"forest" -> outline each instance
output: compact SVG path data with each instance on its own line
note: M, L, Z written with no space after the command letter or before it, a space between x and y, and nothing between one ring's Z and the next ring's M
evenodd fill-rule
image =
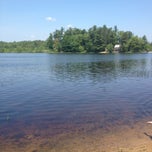
M90 28L87 31L86 29L72 28L64 29L62 26L61 29L55 30L54 32L50 33L49 37L44 41L39 40L31 41L10 42L6 42L0 41L0 52L2 53L13 52L22 53L20 52L29 53L82 53L100 53L104 52L109 53L113 53L115 50L115 46L118 45L120 46L118 51L121 53L136 53L152 51L152 43L151 43L147 40L146 36L140 37L135 35L130 31L119 31L117 27L118 26L110 27L110 28L105 25L101 27L97 27L95 24L94 26Z
M48 51L46 46L46 42L44 41L37 40L33 41L28 41L12 42L6 42L0 41L0 53L37 53L46 52Z

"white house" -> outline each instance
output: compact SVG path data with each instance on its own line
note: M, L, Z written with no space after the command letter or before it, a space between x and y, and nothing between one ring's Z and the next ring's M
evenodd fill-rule
M121 48L121 45L120 44L116 44L114 47L114 52L119 52Z

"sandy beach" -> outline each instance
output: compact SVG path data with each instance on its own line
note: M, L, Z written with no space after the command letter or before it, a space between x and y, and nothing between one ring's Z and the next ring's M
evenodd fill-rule
M0 146L1 152L57 152L152 152L152 124L148 124L147 122L150 118L145 120L145 119L128 126L126 125L115 126L104 130L101 128L97 128L91 131L91 126L86 126L82 129L77 129L66 132L64 131L56 135L49 135L50 129L44 130L38 130L34 127L29 129L28 128L24 130L24 134L18 134L18 137L15 138L15 133L16 132L12 133L12 138L6 138L0 137Z

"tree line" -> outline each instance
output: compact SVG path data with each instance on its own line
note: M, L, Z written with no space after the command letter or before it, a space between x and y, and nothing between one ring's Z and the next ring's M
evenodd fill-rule
M33 41L11 42L0 42L0 52L37 52L58 53L63 53L61 52L70 53L96 53L105 52L112 53L114 50L115 45L119 45L120 46L119 51L122 53L136 53L143 52L152 51L152 43L148 42L148 41L145 35L143 37L139 37L135 35L130 31L119 31L116 25L114 28L108 28L105 24L101 27L97 27L95 24L94 26L88 29L70 28L66 29L62 28L51 33L46 41Z
M45 41L36 40L34 41L28 41L12 42L6 42L0 41L0 53L8 53L12 52L19 53L36 53L45 52L47 50L46 43Z

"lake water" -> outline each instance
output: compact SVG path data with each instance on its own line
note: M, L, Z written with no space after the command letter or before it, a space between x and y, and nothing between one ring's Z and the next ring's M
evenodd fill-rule
M90 55L68 54L0 54L0 138L4 140L20 140L29 134L34 134L29 130L38 130L35 136L49 136L53 137L62 133L72 133L76 130L88 132L91 132L101 127L105 131L114 126L116 127L122 125L130 125L142 119L152 116L152 54L143 54L123 55L119 54L109 55Z

